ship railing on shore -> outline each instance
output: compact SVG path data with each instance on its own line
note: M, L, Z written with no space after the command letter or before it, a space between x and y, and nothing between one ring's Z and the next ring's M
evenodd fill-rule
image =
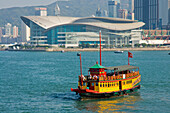
M110 76L106 76L96 77L88 76L90 75L84 76L83 74L82 79L80 75L79 77L79 81L82 81L80 80L85 81L106 81L119 80L131 78L139 75L139 71L135 71L137 72L134 72L126 74L122 74Z

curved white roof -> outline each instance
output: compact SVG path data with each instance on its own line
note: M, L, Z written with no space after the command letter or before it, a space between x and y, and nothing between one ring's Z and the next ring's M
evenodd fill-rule
M145 23L136 21L121 19L117 18L101 17L88 17L82 18L76 17L72 17L54 16L25 16L20 18L29 26L30 21L34 22L35 23L43 28L47 30L47 29L51 29L51 28L63 25L71 24L72 25L77 25L75 24L82 25L86 25L98 27L107 29L112 30L119 30L117 31L125 30L129 30L139 28L146 24Z

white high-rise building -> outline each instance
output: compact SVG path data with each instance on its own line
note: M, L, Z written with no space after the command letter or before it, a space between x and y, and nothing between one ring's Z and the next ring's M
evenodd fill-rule
M35 16L47 16L47 8L39 7L41 8L35 8Z
M9 23L8 22L5 26L5 35L7 36L11 36L11 29L12 25Z
M22 20L21 27L21 34L22 42L26 42L30 40L30 29Z
M18 27L14 26L13 29L13 38L19 37L18 36Z

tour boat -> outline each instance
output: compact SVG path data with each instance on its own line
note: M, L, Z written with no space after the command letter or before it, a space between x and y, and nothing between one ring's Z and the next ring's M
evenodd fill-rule
M129 62L129 58L133 58L133 54L129 52L128 53L128 65L116 66L110 67L106 67L102 66L101 55L101 31L100 33L100 64L98 64L98 62L93 66L89 68L88 75L84 75L83 76L82 71L81 54L80 53L76 55L80 56L80 71L81 75L79 77L78 84L78 88L75 89L71 88L71 91L76 92L76 94L79 94L83 99L84 97L91 98L99 98L112 97L116 97L130 94L131 93L136 92L140 87L141 76L139 72L139 67L130 65Z

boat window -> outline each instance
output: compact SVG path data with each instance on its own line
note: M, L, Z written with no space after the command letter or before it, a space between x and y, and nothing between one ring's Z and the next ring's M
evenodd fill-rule
M110 87L110 83L108 83L108 87Z
M83 82L83 86L86 86L86 82Z
M98 82L96 82L96 86L98 86Z
M130 81L126 81L126 84L128 84L132 83L132 80L128 80Z
M94 83L92 83L92 86L94 86Z
M120 84L116 83L116 87L117 86Z
M123 82L123 85L125 85L125 82Z
M102 87L102 83L101 82L100 87Z
M105 83L105 87L107 87L107 83Z

